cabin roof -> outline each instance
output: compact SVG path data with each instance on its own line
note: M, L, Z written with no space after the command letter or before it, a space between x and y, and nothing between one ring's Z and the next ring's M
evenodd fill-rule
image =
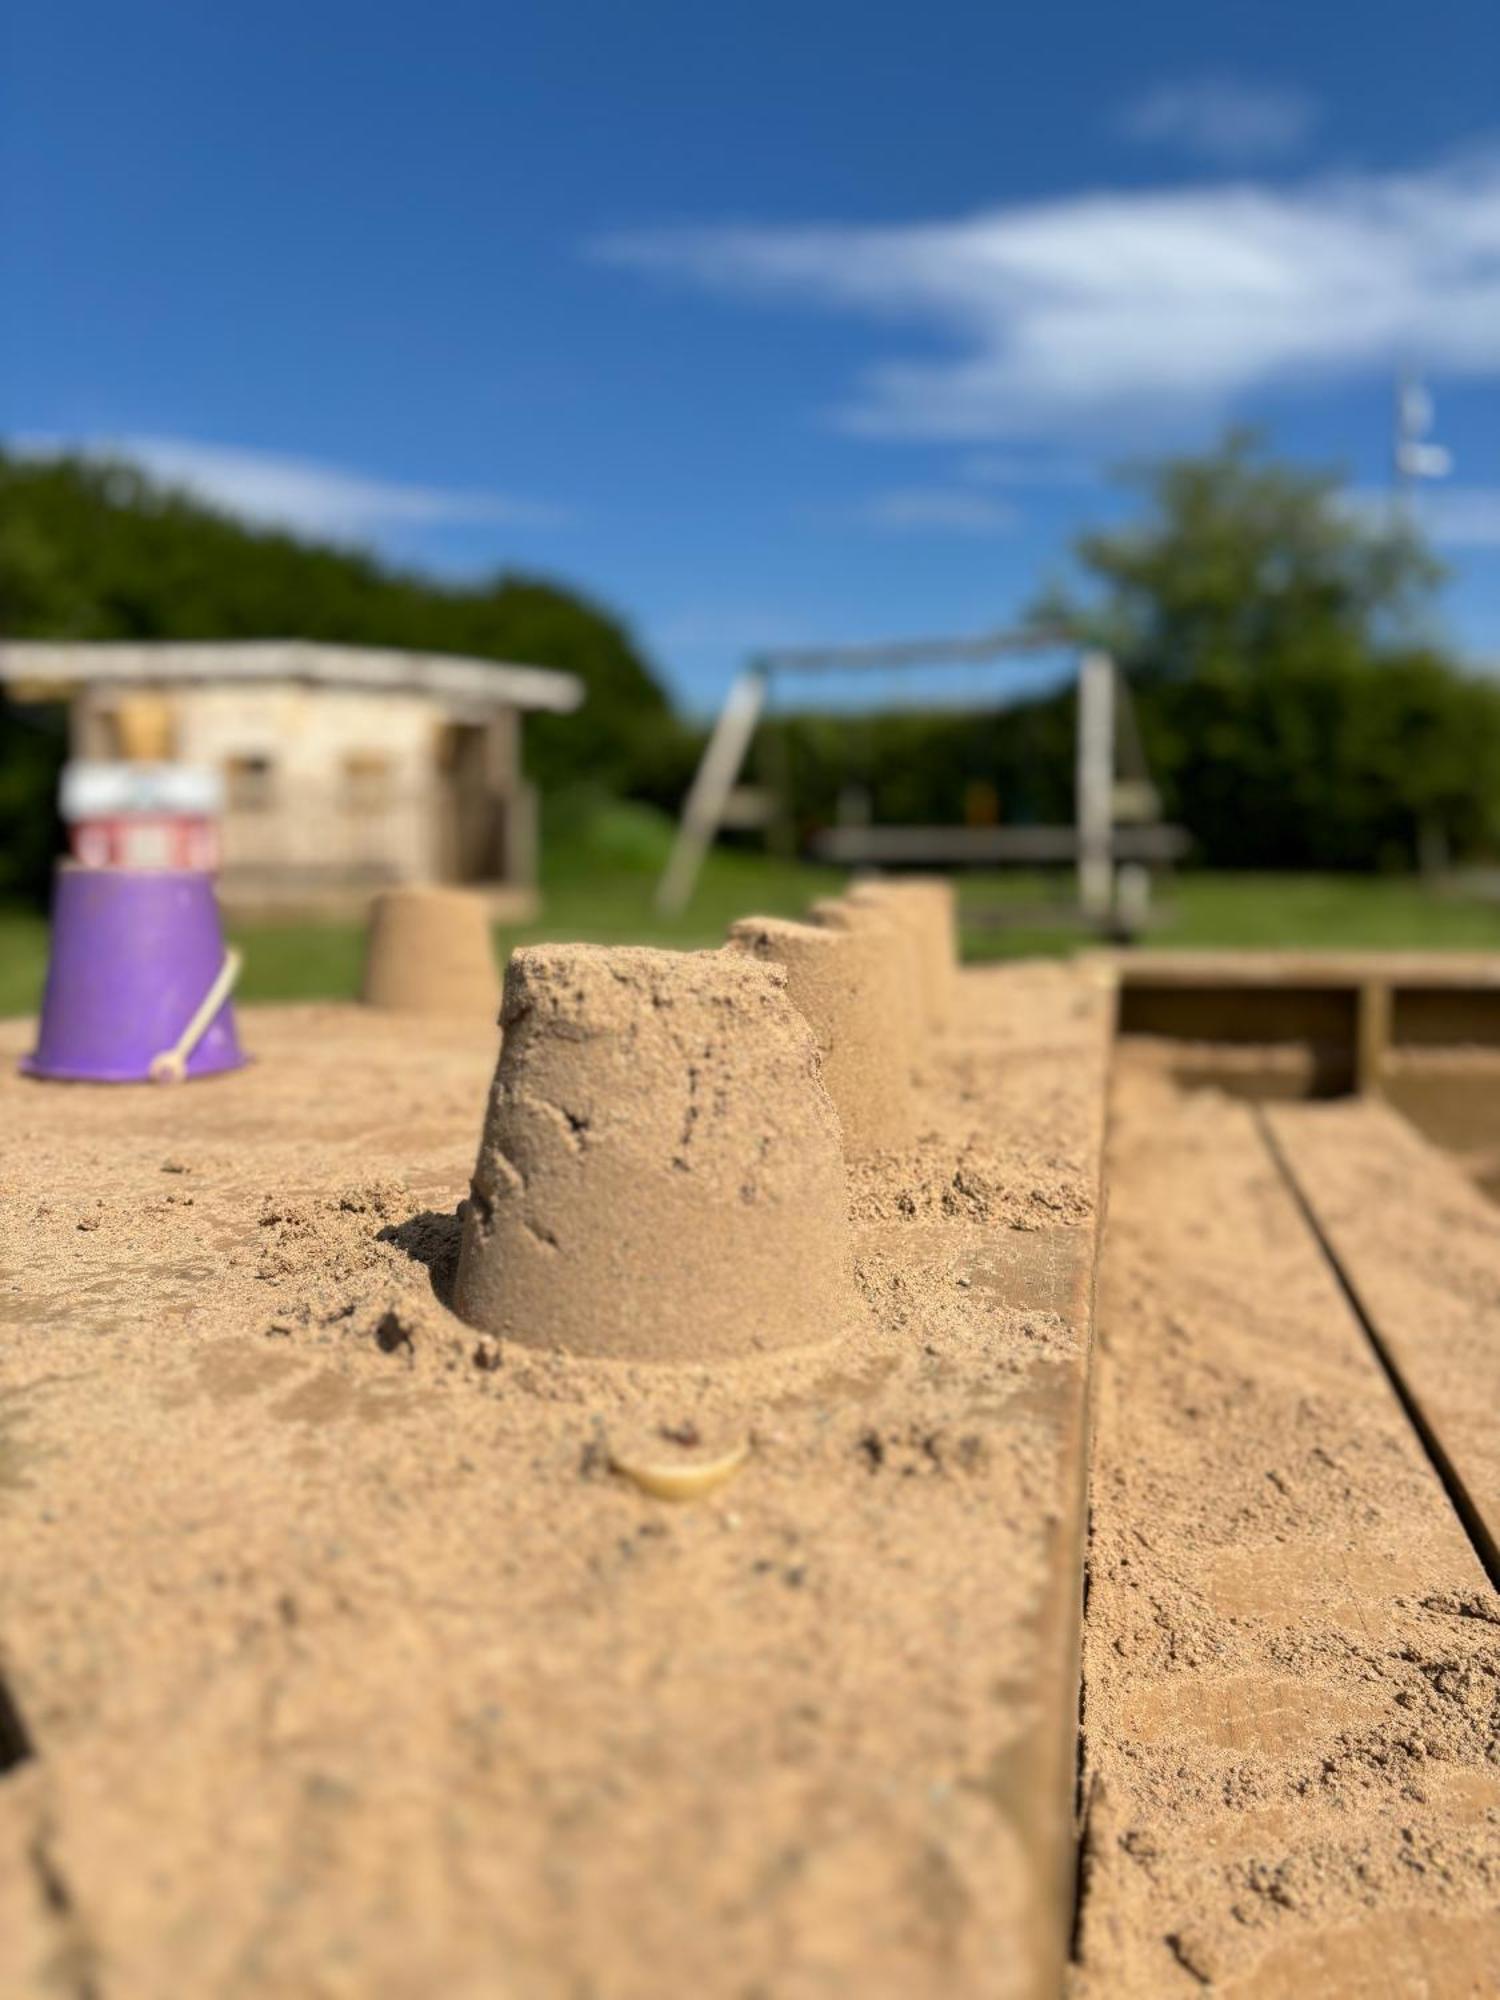
M0 682L17 689L64 696L81 686L284 682L367 691L416 692L465 705L569 713L581 705L585 690L577 676L539 667L457 656L294 640L244 641L94 642L0 641Z

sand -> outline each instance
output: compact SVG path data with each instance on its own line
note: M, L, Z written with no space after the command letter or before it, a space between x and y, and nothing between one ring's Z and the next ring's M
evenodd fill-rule
M0 1028L5 1342L0 1380L0 1665L31 1747L0 1785L0 1990L17 1995L340 1995L1023 1995L1055 1990L1071 1829L1065 1812L1076 1489L1110 995L1087 976L1044 968L966 975L945 1054L931 1060L916 1146L862 1170L850 1196L859 1314L825 1347L677 1367L550 1353L471 1327L448 1308L465 1196L496 1055L495 1030L340 1007L241 1011L253 1069L177 1092L46 1089L9 1074L26 1030ZM709 1498L678 1507L644 1494L620 1466L718 1463L748 1444L748 1456Z
M1280 1107L1271 1117L1273 1137L1319 1229L1445 1463L1447 1479L1462 1488L1462 1506L1492 1578L1500 1576L1500 1346L1496 1316L1500 1306L1500 1216L1471 1179L1385 1104L1369 1099Z
M845 1152L851 1160L900 1149L912 1141L915 1120L909 1061L884 943L877 933L751 916L731 925L729 947L785 969L788 998L809 1023L818 1044L823 1080L837 1112Z
M10 1072L28 1031L0 1024L0 1319L0 1992L22 1996L598 1996L1028 1996L1061 1990L1074 1874L1074 1756L1083 1844L1074 2000L1179 1995L1487 1996L1500 1989L1500 1604L1267 1140L1318 1182L1326 1223L1384 1314L1402 1313L1436 1358L1486 1366L1494 1222L1386 1113L1364 1105L1265 1109L1172 1079L1181 1053L1123 1044L1110 1103L1109 1204L1098 1296L1081 1744L1075 1740L1088 1366L1112 993L1095 968L1021 967L962 974L944 1031L922 1048L912 1142L847 1166L854 1309L823 1343L677 1362L557 1351L452 1311L468 1187L497 1059L494 1027L351 1008L242 1009L253 1069L176 1091L42 1087ZM567 1035L534 1043L547 1102L580 1109L553 1087Z
M1229 1995L1490 1995L1500 1979L1500 1605L1270 1152L1258 1111L1212 1092L1179 1093L1155 1065L1124 1057L1114 1090L1108 1170L1111 1199L1098 1302L1097 1415L1085 1648L1083 1784L1089 1814L1078 1994L1164 1996L1209 1988Z
M848 1207L841 1129L822 1077L814 1033L788 997L786 971L733 949L687 953L629 947L547 944L514 952L506 975L502 1048L465 1212L454 1304L461 1317L488 1332L559 1352L686 1362L833 1342L859 1311L850 1281Z
M422 1016L455 1015L493 1023L499 1008L500 984L494 956L491 904L483 894L453 888L413 885L382 890L373 898L367 922L360 995L364 1004Z

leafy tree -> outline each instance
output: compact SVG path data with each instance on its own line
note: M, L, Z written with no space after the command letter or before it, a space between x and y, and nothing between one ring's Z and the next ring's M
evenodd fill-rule
M1269 457L1254 437L1241 431L1206 456L1169 459L1132 474L1146 511L1127 525L1081 536L1075 553L1091 587L1083 594L1054 589L1035 610L1036 619L1108 645L1132 682L1152 774L1208 859L1225 865L1364 867L1410 865L1425 838L1436 835L1455 850L1473 852L1494 842L1500 798L1500 690L1458 672L1418 634L1441 569L1408 526L1374 523L1344 505L1335 474L1295 467Z
M1054 590L1033 615L1107 644L1138 682L1264 672L1284 659L1357 651L1367 657L1413 626L1443 571L1408 526L1376 522L1343 504L1339 475L1270 458L1254 433L1240 430L1206 455L1172 458L1126 469L1125 482L1145 498L1146 513L1122 527L1085 533L1077 542L1076 559L1097 587L1085 598Z

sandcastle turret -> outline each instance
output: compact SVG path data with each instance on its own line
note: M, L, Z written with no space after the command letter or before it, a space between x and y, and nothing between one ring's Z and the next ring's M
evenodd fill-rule
M886 1030L892 1057L901 1073L908 1077L920 1063L927 1034L927 1016L918 961L921 946L909 922L903 922L894 911L876 902L833 897L816 900L808 912L811 923L839 934L857 935L867 939L880 955L882 987L884 991Z
M922 1006L928 1030L939 1030L948 1024L954 1008L958 962L956 908L953 887L947 879L934 876L905 876L893 879L877 879L856 883L848 892L848 900L858 905L883 909L909 929L916 946L915 958Z
M838 1120L822 1079L814 1033L787 996L785 971L738 950L686 954L632 947L549 945L516 950L507 971L501 1021L505 1033L464 1221L455 1306L469 1322L513 1340L579 1354L674 1362L738 1355L832 1339L852 1308L844 1158Z
M500 1003L500 985L491 938L489 909L484 896L460 889L428 886L404 886L381 891L373 901L367 930L360 998L370 1006L420 1014L494 1019Z
M875 929L843 929L776 918L750 917L734 922L729 932L730 947L785 968L788 997L812 1027L821 1055L824 1081L839 1117L850 1158L909 1145L915 1131L915 1112L898 995L890 981L887 948Z

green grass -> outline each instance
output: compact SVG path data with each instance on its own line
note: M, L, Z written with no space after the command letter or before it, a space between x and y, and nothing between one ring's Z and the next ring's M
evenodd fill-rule
M553 829L545 845L544 908L539 922L502 931L501 945L564 938L691 947L719 943L730 920L744 914L800 914L812 899L842 886L840 872L738 851L711 855L690 909L680 919L663 918L651 905L670 832L660 817L640 807L614 806ZM1412 878L1182 874L1166 887L1147 948L1500 949L1500 904L1436 892ZM233 934L247 954L240 996L249 1001L350 997L357 988L361 926L329 923L239 926ZM963 878L961 907L974 915L1000 905L1010 920L1001 928L965 926L965 951L972 958L1067 952L1087 941L1080 931L1057 921L1054 907L1070 890L1061 874L998 874ZM46 924L35 912L0 909L0 1015L31 1012L38 1003L46 960Z

